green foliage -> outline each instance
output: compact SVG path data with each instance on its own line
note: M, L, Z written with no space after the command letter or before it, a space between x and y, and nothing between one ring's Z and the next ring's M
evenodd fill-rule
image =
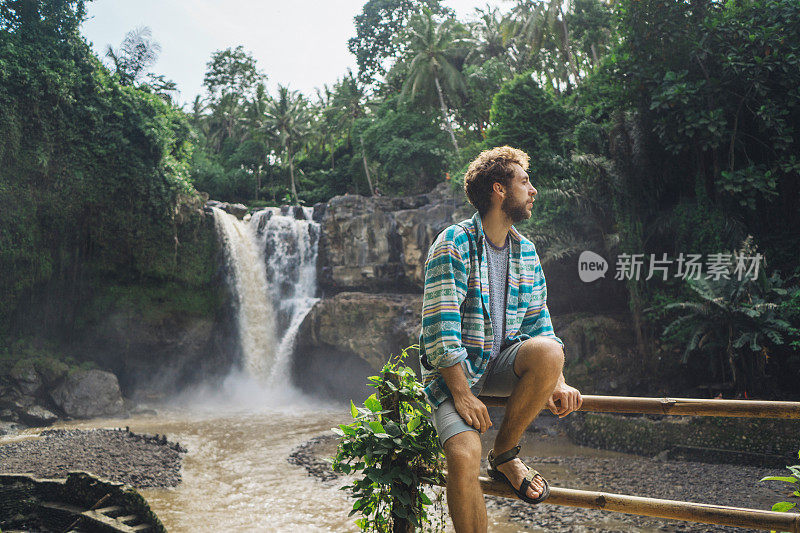
M800 117L800 45L784 36L800 32L800 4L791 0L764 0L752 2L698 3L653 0L643 1L628 0L620 6L621 24L624 40L613 65L614 79L625 80L624 101L639 112L665 154L654 153L661 161L689 167L675 179L684 185L683 190L696 190L695 183L701 185L705 197L718 204L728 218L742 219L758 242L765 243L799 221L797 177L798 124ZM778 268L791 268L797 257L789 259L777 243L766 248L767 255L783 259Z
M373 181L384 194L413 194L427 192L444 178L445 166L445 155L449 153L447 135L439 125L439 116L436 112L415 108L411 105L389 100L376 110L374 117L371 121L361 121L356 128L363 127L362 133L368 161L372 165L376 165Z
M214 52L207 64L207 69L203 81L205 87L213 99L218 101L228 95L233 95L243 99L253 96L258 85L266 82L266 76L257 69L255 60L241 45L234 48L230 48Z
M82 323L94 290L107 284L170 283L183 287L207 285L214 274L214 248L205 237L200 200L188 181L193 133L185 115L149 89L123 84L104 67L77 32L84 13L82 2L3 2L3 21L0 39L0 113L0 200L6 207L0 214L0 298L0 335L18 335L34 329L41 335L69 332Z
M760 481L779 481L789 483L794 486L792 494L795 498L800 498L800 483L797 481L800 480L800 465L787 466L787 469L791 472L792 476L768 476L761 479ZM770 510L778 512L785 512L789 511L797 506L797 503L783 501L783 502L775 503ZM800 451L798 454L798 458L800 458Z
M494 98L491 109L491 125L488 130L485 143L486 147L508 145L524 150L531 158L529 173L535 185L541 184L553 186L569 174L568 154L565 137L576 122L574 115L567 110L550 94L543 90L533 78L530 72L518 76L504 85Z
M355 55L359 71L358 76L361 83L372 84L378 77L386 72L384 63L387 59L395 57L403 50L403 43L395 38L405 26L410 15L421 12L424 7L437 14L444 14L450 11L441 4L440 0L369 0L364 5L360 14L355 17L356 36L348 40L348 49Z
M431 524L426 507L433 503L420 487L420 483L437 481L442 455L436 433L429 420L430 409L424 398L421 385L416 381L414 371L401 363L413 346L405 349L401 355L385 365L380 375L369 377L370 385L378 390L365 400L363 408L351 403L352 422L333 429L341 438L333 464L334 471L360 476L352 484L341 488L349 491L356 500L350 513L363 515L357 522L362 531L390 532L397 520L406 520L416 528Z
M29 370L34 370L48 383L54 383L69 372L77 370L87 370L96 368L95 363L88 361L78 361L73 357L64 355L54 344L28 338L16 339L6 348L0 347L0 376L9 374L19 376L25 375Z

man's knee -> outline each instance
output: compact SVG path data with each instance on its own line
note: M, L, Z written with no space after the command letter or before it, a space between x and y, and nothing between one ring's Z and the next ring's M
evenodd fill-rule
M515 367L519 375L528 372L534 372L539 376L545 377L549 379L556 379L561 375L564 364L564 353L562 345L553 339L545 337L536 337L526 340L520 348Z
M467 471L473 470L477 473L479 472L482 453L481 441L478 433L474 431L465 431L457 434L449 438L443 446L448 465L449 470L457 469Z

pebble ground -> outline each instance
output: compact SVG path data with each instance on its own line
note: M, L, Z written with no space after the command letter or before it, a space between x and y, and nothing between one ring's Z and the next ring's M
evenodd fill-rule
M124 483L139 488L170 487L178 485L181 481L181 465L182 455L186 451L177 444L169 442L164 437L135 434L127 430L103 429L83 430L73 429L44 430L38 438L0 445L0 473L30 473L42 478L64 478L68 472L75 470L87 471L101 478Z

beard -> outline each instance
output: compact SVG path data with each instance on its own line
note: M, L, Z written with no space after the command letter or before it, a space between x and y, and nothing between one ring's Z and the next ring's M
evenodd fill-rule
M527 210L527 200L524 202L520 202L513 200L510 196L506 196L501 204L501 210L512 222L512 224L526 220L530 217L530 215Z

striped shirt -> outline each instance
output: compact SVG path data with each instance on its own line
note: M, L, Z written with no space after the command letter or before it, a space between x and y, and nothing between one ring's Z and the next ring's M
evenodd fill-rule
M422 317L422 330L419 344L424 390L428 402L436 407L451 394L438 370L463 362L468 385L474 386L486 370L494 343L492 327L487 260L480 214L476 213L471 219L446 228L437 238L430 248L426 262ZM564 346L562 341L555 335L546 303L546 287L544 275L534 245L512 226L509 232L508 292L506 297L505 336L503 345L507 345L540 335L552 338Z

